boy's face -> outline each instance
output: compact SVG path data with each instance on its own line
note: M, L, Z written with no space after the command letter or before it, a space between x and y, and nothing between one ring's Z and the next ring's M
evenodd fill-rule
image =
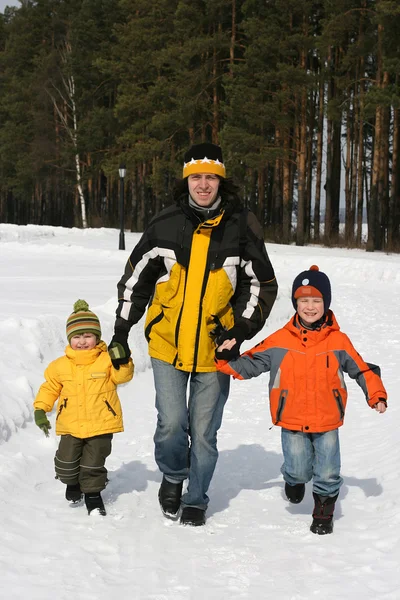
M83 334L74 335L71 339L70 344L73 350L89 350L94 348L97 344L97 336L92 333L81 333Z
M324 303L322 298L318 297L301 297L297 299L297 311L302 321L306 324L311 325L317 321L323 316L324 312Z

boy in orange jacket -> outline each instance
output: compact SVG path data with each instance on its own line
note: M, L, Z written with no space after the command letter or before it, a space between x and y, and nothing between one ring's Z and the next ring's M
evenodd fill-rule
M380 413L385 413L387 394L381 379L379 367L365 362L354 348L349 338L341 331L333 313L329 308L331 301L331 288L329 278L314 265L296 277L292 287L292 300L296 313L289 323L240 356L231 360L231 351L234 340L226 340L216 350L216 362L219 370L238 379L250 379L270 370L269 390L271 415L274 424L282 427L282 446L284 461L281 470L285 483L285 492L289 502L298 503L303 499L307 482L313 479L313 494L315 503L311 531L317 534L332 534L334 508L342 481L340 474L340 454L338 429L343 423L347 399L347 392L344 380L345 372L358 383L365 395L368 405Z
M117 392L117 385L131 381L134 369L132 361L128 356L126 363L115 368L104 341L101 341L101 331L99 319L89 308L88 304L82 299L74 303L74 311L68 318L66 326L67 339L69 343L65 350L65 355L51 362L45 372L45 381L41 386L34 402L34 417L36 425L48 436L51 426L46 416L46 412L50 412L58 398L56 425L56 434L62 436L54 459L57 478L66 485L66 499L73 503L80 502L83 493L88 514L95 513L105 516L106 512L101 494L107 482L106 458L110 455L113 434L123 431L122 411Z

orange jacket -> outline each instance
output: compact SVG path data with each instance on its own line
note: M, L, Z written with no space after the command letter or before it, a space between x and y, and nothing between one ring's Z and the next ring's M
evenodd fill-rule
M375 405L379 399L386 400L387 394L378 372L380 368L366 363L354 348L349 338L341 331L332 311L328 311L327 319L319 330L308 330L301 327L296 314L290 322L238 358L230 361L216 360L217 369L238 379L248 379L270 371L269 391L271 416L274 424L292 430L303 431L307 433L328 431L340 427L343 423L347 399L347 391L344 379L344 371L362 387L369 406Z

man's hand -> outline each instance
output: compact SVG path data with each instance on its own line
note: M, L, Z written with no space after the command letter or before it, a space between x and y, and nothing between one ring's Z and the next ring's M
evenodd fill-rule
M235 338L229 340L225 340L221 345L217 347L216 352L216 358L219 360L227 360L227 361L231 360L239 355L237 348L237 343Z
M223 331L216 339L217 348L216 355L218 359L224 360L228 361L238 357L240 354L240 345L246 338L246 328L244 325L236 324L231 329Z

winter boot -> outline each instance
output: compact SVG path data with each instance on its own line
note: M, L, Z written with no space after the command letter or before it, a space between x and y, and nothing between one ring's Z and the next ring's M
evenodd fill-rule
M85 493L85 502L87 510L89 515L92 513L96 513L105 516L106 512L102 498L100 492L92 492L90 493Z
M195 507L187 506L183 508L180 519L180 523L183 525L197 526L201 526L205 525L206 519L205 514L205 510Z
M291 503L298 504L303 500L305 492L305 484L301 483L292 486L285 482L285 493L287 498Z
M77 484L68 484L66 487L65 497L69 502L74 503L72 504L79 503L82 499L83 495L79 483L75 483Z
M158 496L161 509L163 513L167 518L176 519L179 511L183 484L183 482L175 483L169 482L164 476L159 490Z
M338 493L333 497L323 496L313 493L315 504L313 514L313 520L310 529L313 533L320 535L330 534L333 530L333 515L336 501L338 497Z

